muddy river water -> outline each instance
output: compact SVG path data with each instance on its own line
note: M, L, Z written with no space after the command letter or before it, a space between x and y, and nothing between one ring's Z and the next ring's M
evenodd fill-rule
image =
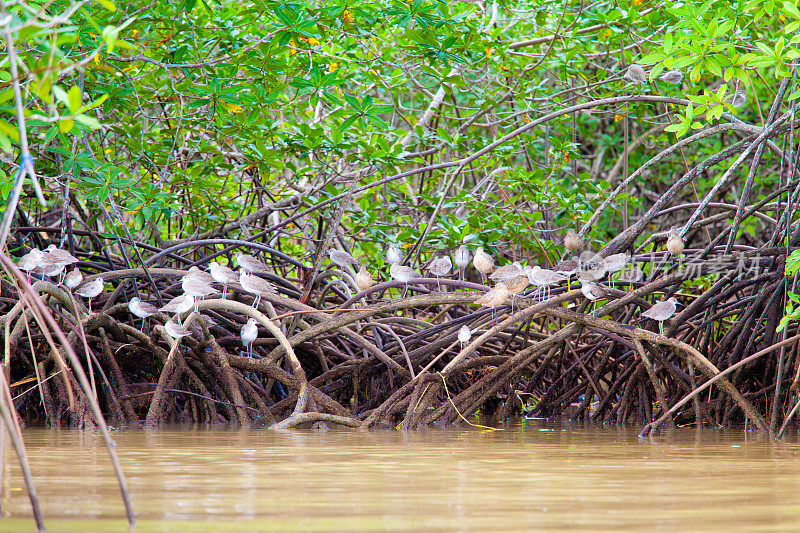
M138 522L135 531L523 531L552 530L585 531L800 531L800 442L794 437L780 441L740 430L676 429L648 439L638 439L636 429L526 420L495 432L474 428L428 430L414 433L298 430L284 433L264 430L176 428L149 432L129 429L113 433L126 475ZM26 429L24 435L48 531L128 531L119 492L102 439L93 431ZM30 506L13 450L7 443L3 452L0 531L33 531Z

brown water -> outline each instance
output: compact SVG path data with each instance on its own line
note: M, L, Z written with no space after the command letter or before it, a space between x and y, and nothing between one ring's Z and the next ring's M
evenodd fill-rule
M800 530L800 444L795 440L777 442L738 430L677 430L652 439L638 439L635 430L530 421L503 431L437 430L405 434L397 432L222 430L177 429L148 433L134 429L114 434L133 497L140 531L526 531L548 529L596 531L705 531ZM49 531L127 531L123 508L102 440L96 433L56 430L25 430L25 437ZM0 531L32 531L28 498L12 449L5 452Z

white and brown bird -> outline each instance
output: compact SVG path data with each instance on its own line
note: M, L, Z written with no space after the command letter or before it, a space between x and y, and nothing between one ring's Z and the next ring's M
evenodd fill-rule
M65 286L70 289L73 289L81 284L83 277L82 273L76 268L67 273L65 277L64 282Z
M684 242L681 238L677 229L675 228L670 228L666 244L666 248L671 255L678 255L683 252L685 247Z
M355 275L355 282L358 289L362 292L367 290L372 287L373 283L373 279L371 274L367 271L365 265L361 265L359 272Z
M129 302L128 307L132 314L140 318L147 318L155 314L159 311L157 307L147 302L143 301L138 297L133 297Z
M524 272L521 263L515 261L514 263L497 268L494 272L489 275L490 280L498 282L506 281L523 274Z
M571 290L571 277L578 273L580 269L580 260L576 255L571 258L560 262L551 268L553 271L566 277L568 284L568 290Z
M243 290L256 296L252 307L257 308L263 295L270 293L277 293L276 287L270 282L264 279L249 273L243 269L240 272L239 282Z
M419 274L409 267L398 264L391 264L390 271L390 276L397 281L405 284L405 288L403 294L404 297L408 287L408 283L413 279L420 277Z
M16 264L19 269L26 272L29 283L30 281L30 276L31 272L40 267L45 259L44 253L36 247L29 252L21 257Z
M96 279L79 287L74 291L76 295L89 299L89 312L92 313L91 304L92 299L102 293L104 289L103 278L96 278Z
M195 301L194 306L194 310L197 311L197 300L203 300L205 297L220 293L219 291L206 282L202 280L197 276L187 275L182 280L181 286L185 293L193 297Z
M328 252L329 257L333 263L340 267L340 268L344 268L348 265L355 265L360 264L360 261L354 258L350 253L336 249L330 249Z
M515 301L516 295L525 290L529 286L530 282L529 278L524 272L519 275L503 282L505 284L511 298L512 314L513 312L513 306Z
M142 331L143 329L147 318L158 312L158 308L151 304L142 300L138 297L134 297L128 302L128 307L132 314L143 319L142 324Z
M509 292L507 286L502 281L493 288L477 299L474 303L483 307L487 307L492 308L492 319L495 320L494 312L495 308L505 304L508 300L509 296Z
M625 80L630 81L636 84L647 84L647 76L644 68L640 65L634 63L629 66L625 74L621 77Z
M543 269L537 265L531 268L526 269L526 273L530 283L537 287L537 290L541 290L545 299L549 298L550 290L552 286L557 285L563 281L567 280L567 277L552 270L548 269Z
M494 262L493 258L484 252L482 247L479 247L475 252L473 259L473 267L481 274L483 279L494 270Z
M466 246L462 244L456 251L454 254L454 261L459 270L459 274L462 275L464 270L469 264L471 259L471 255L469 251Z
M386 255L386 262L390 264L400 264L403 258L402 253L398 248L393 245L390 245L387 250Z
M185 293L172 299L159 309L161 312L170 313L181 314L190 310L193 309L195 302L194 297Z
M253 344L258 336L257 320L253 318L249 318L246 324L241 329L240 335L241 337L242 343L245 347L247 352L247 357L251 357Z
M53 244L50 244L45 250L55 262L61 263L67 266L77 263L79 260L70 253L69 251L58 248Z
M604 271L608 274L610 279L613 274L622 270L629 261L629 256L623 252L606 256L601 262ZM612 283L612 288L613 286L613 280Z
M642 318L656 320L659 324L660 333L663 334L663 322L672 317L675 313L677 308L678 302L675 297L670 297L669 299L656 303L649 309L641 313Z
M596 301L601 298L605 295L605 291L597 284L592 282L584 282L581 287L581 291L584 296L593 303L593 315L595 310Z
M217 262L211 262L209 265L210 274L216 282L222 284L223 288L222 298L225 299L227 292L227 286L231 283L235 283L239 281L239 276L230 268Z
M250 273L261 272L269 272L270 268L264 263L255 257L241 252L237 252L234 257L234 260L240 268Z
M183 278L189 277L203 282L207 284L211 284L217 282L214 278L210 273L200 269L196 265L189 268L188 273Z
M175 339L191 335L191 331L186 328L182 325L171 321L167 321L164 326L165 331L167 332L169 336Z
M448 255L440 258L438 258L432 261L428 266L427 270L433 275L437 278L437 288L441 290L439 283L439 277L448 275L452 268L452 263Z
M581 237L577 235L573 229L569 229L564 239L564 244L566 249L571 252L575 251L579 249L583 246L583 241Z
M663 73L659 78L660 80L672 85L676 85L680 84L683 78L682 70L678 69L673 69Z
M462 350L464 345L470 341L472 334L472 332L468 326L464 325L459 329L458 334L458 340L461 344Z

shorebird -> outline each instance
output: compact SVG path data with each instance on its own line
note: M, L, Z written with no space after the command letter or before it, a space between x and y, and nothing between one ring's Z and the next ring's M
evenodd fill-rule
M409 281L420 276L415 271L407 266L403 266L398 264L392 264L390 268L390 276L394 279L405 284L405 286L402 297L404 297L407 290Z
M57 262L51 263L45 262L49 259L45 259L45 261L42 265L34 270L34 273L37 273L48 279L48 280L55 277L59 277L64 273L65 269L65 264ZM58 285L62 282L60 280L54 284Z
M254 256L245 254L241 252L237 252L234 257L236 264L242 269L249 273L262 272L267 272L270 270L268 266Z
M747 100L747 95L745 91L740 89L738 90L728 98L728 102L730 102L733 107L738 109L742 107L746 104Z
M66 274L64 281L65 286L70 289L73 289L82 283L83 277L82 273L76 268Z
M159 309L161 312L170 313L181 314L190 310L194 307L194 297L186 293L174 298Z
M433 260L428 266L428 271L432 274L437 278L437 287L441 292L441 288L439 282L439 277L448 275L452 268L452 263L448 255L447 256Z
M617 253L604 258L601 262L603 269L609 276L609 280L611 280L611 276L615 273L623 269L629 261L628 256L624 253ZM612 285L613 288L613 281L611 281Z
M659 78L659 79L669 84L674 85L678 85L682 81L683 77L682 71L679 69L675 69L664 72Z
M331 249L327 252L331 261L341 268L344 268L348 265L355 265L360 264L360 261L356 259L350 254L344 251L339 250L335 249Z
M373 279L370 273L366 269L366 265L362 265L359 271L355 277L355 281L356 285L361 292L365 291L369 289L373 284Z
M492 308L492 317L495 321L494 312L495 308L505 304L509 296L509 292L507 287L504 282L500 282L493 288L477 299L474 303L481 306Z
M582 294L589 300L593 302L593 316L595 312L596 300L604 296L605 292L600 286L592 282L582 283L581 290Z
M232 269L217 262L211 262L209 265L210 274L216 282L222 284L223 288L222 298L225 299L227 291L227 287L229 283L236 283L240 279Z
M489 275L490 280L498 282L507 281L524 273L522 265L516 261L514 263L497 268L494 272Z
M566 276L560 274L548 269L542 269L537 265L525 271L530 282L537 287L537 290L541 289L545 295L545 299L549 298L550 287L566 280Z
M30 276L32 271L40 266L45 259L44 254L41 250L35 248L21 257L16 264L19 269L26 272L28 282L30 282Z
M647 84L647 76L642 66L634 63L629 66L626 72L622 77L625 80L631 81L636 84Z
M577 235L573 229L569 229L564 239L564 243L565 247L568 251L575 251L579 249L583 246L583 241L581 237Z
M75 257L68 251L58 248L54 244L50 244L44 251L50 255L55 262L62 263L66 266L74 264L80 261Z
M240 336L241 334L242 343L246 349L248 358L252 356L252 350L253 344L258 335L257 321L253 318L249 318L246 324L241 329Z
M158 308L151 304L143 301L138 297L133 297L129 302L128 307L132 314L143 319L142 328L143 329L147 318L158 312Z
M164 326L165 331L173 338L176 339L187 336L191 335L191 331L190 331L182 325L176 323L171 321L167 321Z
M464 344L468 343L471 339L472 333L470 329L466 324L459 329L458 336L458 340L461 344L461 348L463 351Z
M216 282L213 276L209 273L200 269L200 268L196 266L189 267L188 273L183 278L190 277L200 281L207 284L211 284Z
M485 282L486 275L490 273L494 270L494 261L491 256L490 256L484 252L482 247L479 247L475 252L473 259L473 265L478 272L482 274L482 279Z
M513 307L516 295L526 289L530 283L530 281L526 273L522 273L519 275L503 282L505 284L511 298L512 313L513 315Z
M89 299L89 312L92 313L91 304L92 299L102 293L104 288L103 278L98 278L93 281L87 283L79 287L74 291L76 295Z
M471 255L469 251L466 246L462 244L456 251L454 255L454 261L457 266L459 270L460 278L465 268L469 263L471 259Z
M392 264L399 264L402 260L402 252L396 247L394 245L390 245L386 253L386 259L387 263Z
M186 275L182 281L181 286L185 293L191 296L195 299L194 304L194 310L197 311L197 298L201 300L208 296L219 293L219 291L211 286L206 282L197 277L190 275Z
M684 243L679 234L678 230L675 228L670 228L668 238L666 243L666 247L668 251L671 255L678 255L683 252L684 248Z
M573 256L571 259L565 260L555 265L552 269L555 272L566 277L568 284L568 290L571 291L571 277L580 271L580 261L577 256Z
M677 299L674 297L670 297L669 299L656 303L649 309L641 313L641 317L655 320L659 322L659 326L660 334L663 334L663 322L673 316L676 311L678 303Z
M249 273L243 269L240 272L240 284L245 291L256 296L253 304L253 308L257 308L260 302L262 295L266 293L277 293L275 286L270 282L264 279Z

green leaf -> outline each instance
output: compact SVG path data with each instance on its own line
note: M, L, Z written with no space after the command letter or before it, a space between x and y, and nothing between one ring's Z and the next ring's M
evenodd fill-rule
M70 88L68 95L68 106L71 113L75 114L81 106L81 90L77 85Z

